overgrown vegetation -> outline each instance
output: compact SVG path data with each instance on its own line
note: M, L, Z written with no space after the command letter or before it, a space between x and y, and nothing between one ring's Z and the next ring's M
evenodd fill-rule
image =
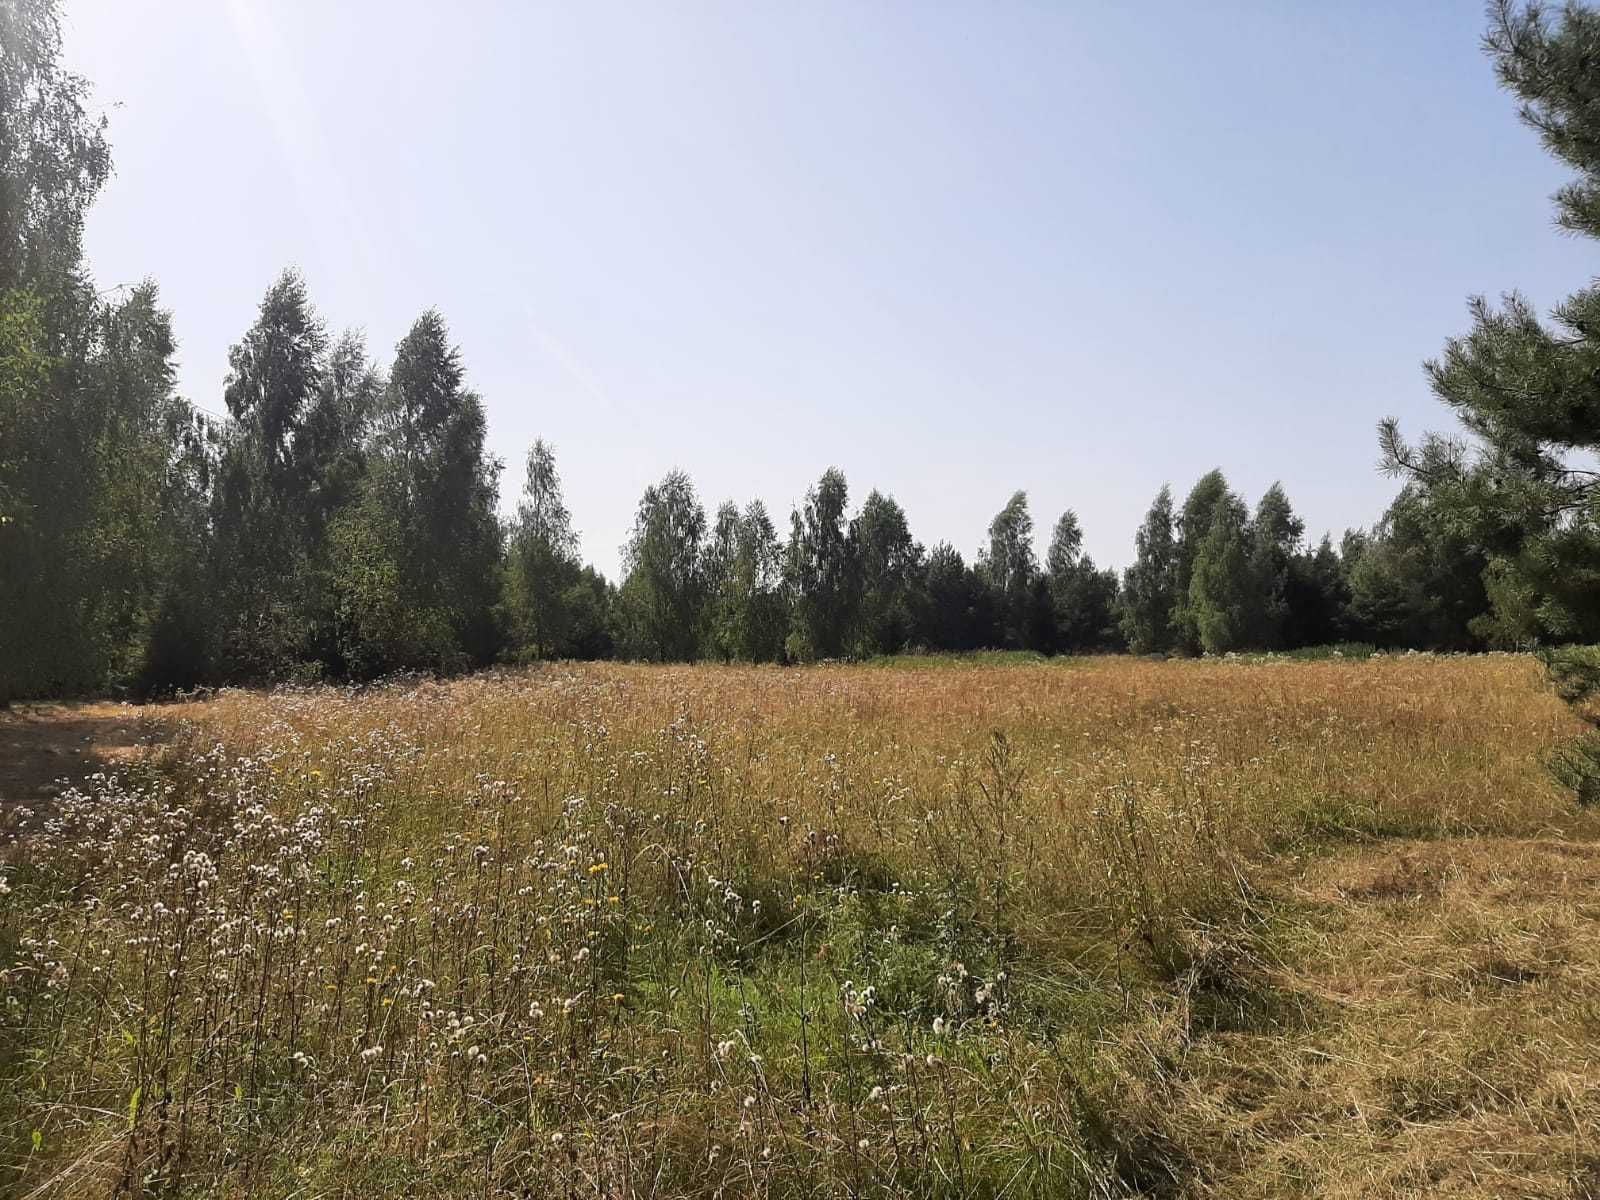
M1600 1194L1595 956L1586 945L1600 781L1600 662L1592 649L1600 581L1596 288L1575 295L1546 327L1523 300L1473 304L1474 328L1428 369L1472 440L1382 438L1403 488L1379 526L1312 545L1281 486L1249 505L1218 470L1152 503L1121 577L1089 559L1075 513L1059 516L1041 562L1026 492L1008 498L972 563L947 543L924 547L895 499L826 470L781 528L760 500L708 510L677 469L644 491L616 584L581 563L552 448L536 440L514 518L503 520L483 405L440 313L422 313L381 371L357 334L333 335L293 272L275 281L231 353L220 418L175 395L172 326L153 284L102 296L80 260L81 223L111 164L86 82L62 71L53 0L0 0L0 701L79 692L167 693L198 684L287 683L184 704L182 736L129 771L9 812L0 879L0 1185L20 1195L1120 1196ZM1599 16L1497 4L1486 45L1527 120L1581 177L1556 198L1568 229L1600 232ZM1543 651L1454 658L1390 650L1489 647Z
M1203 1085L1193 1069L1231 1031L1272 1039L1315 1018L1276 978L1294 913L1266 885L1288 856L1355 838L1545 833L1582 822L1539 758L1572 727L1531 659L1410 657L1351 662L1147 662L1123 658L910 672L869 668L555 667L441 683L230 694L185 709L191 731L142 773L64 796L46 813L20 815L0 921L8 945L0 1109L9 1177L26 1194L374 1194L813 1195L1106 1196L1219 1186L1183 1089Z

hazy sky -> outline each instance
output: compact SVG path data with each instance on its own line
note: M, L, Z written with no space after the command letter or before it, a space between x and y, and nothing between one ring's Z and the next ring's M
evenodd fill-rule
M86 248L101 287L154 276L176 319L184 394L218 412L227 354L280 269L297 265L331 327L361 326L380 363L425 306L443 311L485 402L508 507L534 436L552 440L586 555L611 575L641 490L675 464L691 473L707 506L760 495L779 520L830 463L845 470L856 503L874 486L899 498L919 539L973 550L1013 489L1029 491L1041 546L1061 509L1075 507L1101 564L1126 565L1136 524L1164 480L1179 494L1214 464L1252 501L1278 477L1314 533L1374 521L1397 485L1376 473L1375 421L1392 412L1412 431L1449 425L1419 366L1465 323L1466 296L1517 287L1546 307L1592 275L1595 251L1554 231L1548 196L1565 177L1516 119L1478 46L1484 18L1478 1L1224 4L559 3L67 0L68 64L93 80L109 117L117 172L89 219Z

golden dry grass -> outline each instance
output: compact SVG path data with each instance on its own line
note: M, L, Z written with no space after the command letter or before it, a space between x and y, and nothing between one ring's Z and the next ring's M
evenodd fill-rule
M155 770L63 800L46 820L23 813L4 905L7 1064L0 1090L7 1162L19 1194L524 1195L1251 1195L1579 1194L1589 1167L1573 1129L1592 1120L1592 959L1582 940L1588 866L1556 880L1545 859L1586 863L1593 824L1545 774L1542 756L1575 728L1529 658L1409 656L1358 662L1092 660L807 668L556 666L449 682L225 694L182 711L190 726Z
M1246 1032L1220 1032L1193 1047L1172 1097L1174 1122L1186 1130L1212 1174L1210 1192L1231 1197L1543 1197L1572 1200L1600 1195L1600 940L1600 845L1541 839L1474 838L1456 841L1393 844L1316 861L1280 883L1300 912L1274 984L1311 1015L1301 1028L1286 1020Z

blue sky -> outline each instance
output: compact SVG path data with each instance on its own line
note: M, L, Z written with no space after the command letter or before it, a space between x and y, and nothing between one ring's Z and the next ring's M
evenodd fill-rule
M1554 230L1548 197L1565 176L1517 120L1478 46L1484 17L1477 1L1316 4L421 3L288 0L67 0L66 55L106 108L118 171L89 218L86 249L101 287L154 276L176 318L184 394L219 412L227 353L280 269L297 265L331 326L363 328L380 363L425 306L443 311L486 408L508 508L533 437L552 440L587 558L612 575L641 490L673 465L689 471L707 505L761 496L779 521L827 465L843 468L857 503L875 486L903 503L917 537L975 551L990 518L1017 487L1029 491L1041 549L1060 510L1076 508L1097 561L1125 566L1137 523L1163 481L1181 494L1214 464L1252 501L1279 478L1314 535L1376 520L1396 486L1376 472L1375 421L1395 413L1411 432L1449 425L1419 366L1465 323L1465 297L1517 288L1547 307L1591 277L1595 250Z

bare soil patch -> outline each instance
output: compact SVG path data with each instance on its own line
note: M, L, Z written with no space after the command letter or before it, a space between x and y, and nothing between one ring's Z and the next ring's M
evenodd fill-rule
M57 795L63 787L79 783L98 772L112 770L136 758L169 736L169 723L163 719L163 706L137 706L107 702L26 705L0 714L0 806L37 805Z

